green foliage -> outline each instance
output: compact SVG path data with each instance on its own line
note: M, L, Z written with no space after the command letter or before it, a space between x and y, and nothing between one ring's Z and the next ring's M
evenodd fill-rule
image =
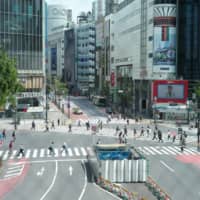
M14 59L9 58L7 54L2 50L0 50L0 106L5 105L5 104L7 101L12 99L11 97L23 88L21 84L18 82L17 78L17 74L16 63Z

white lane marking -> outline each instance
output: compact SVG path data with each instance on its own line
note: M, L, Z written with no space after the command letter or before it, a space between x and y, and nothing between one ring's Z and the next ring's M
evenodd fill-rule
M56 147L54 150L54 157L58 157L59 155L58 149Z
M35 149L34 148L32 158L36 158L37 156L38 151L39 150Z
M164 161L160 160L160 163L168 169L169 171L174 172L175 172L175 170L168 166Z
M73 156L72 149L70 148L68 148L68 154L70 157Z
M5 152L3 156L2 160L6 160L7 159L9 155L9 151L8 150L6 151Z
M0 151L0 155L1 157L4 151Z
M75 147L74 149L75 153L76 156L80 156L80 154L78 148Z
M146 150L144 151L146 151L153 155L156 155L156 153L155 153L150 149L148 147L144 147L142 148Z
M181 154L180 149L178 147L174 146L173 147L169 146L168 148L173 151L177 154Z
M45 155L45 149L41 149L40 152L40 156L42 159Z
M85 156L87 155L87 153L84 147L81 147L82 154Z
M73 170L73 168L70 164L69 169L69 175L72 176Z
M25 158L29 158L30 156L31 150L29 149L26 151Z
M18 169L21 168L21 165L16 166L10 167L9 166L8 170Z
M55 164L55 171L53 179L51 184L47 190L44 194L40 199L41 200L45 199L45 198L51 190L53 187L55 183L58 171L58 163L56 159Z
M163 146L163 149L173 155L175 155L177 154L166 147Z
M17 176L18 176L22 173L18 172L20 173L16 173L8 174L4 175L4 178L14 177Z
M78 200L82 200L84 194L86 190L87 184L87 171L84 163L82 160L82 165L84 166L85 178L85 182L81 193L78 199Z
M90 156L94 156L95 154L92 148L91 147L87 147L87 151Z
M148 147L151 149L157 153L157 154L162 155L162 152L161 152L157 149L153 147Z
M15 155L16 157L17 151L18 150L13 150L11 155L10 158L10 159L14 159Z
M147 155L151 155L147 152L146 153L144 149L141 148L143 147L138 147L139 150L143 153Z

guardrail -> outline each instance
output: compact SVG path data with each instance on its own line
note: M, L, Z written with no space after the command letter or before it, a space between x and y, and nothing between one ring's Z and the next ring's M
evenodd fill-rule
M157 197L158 200L171 200L170 196L156 183L153 179L149 176L147 179L146 183L145 183L148 188L152 193L153 195Z

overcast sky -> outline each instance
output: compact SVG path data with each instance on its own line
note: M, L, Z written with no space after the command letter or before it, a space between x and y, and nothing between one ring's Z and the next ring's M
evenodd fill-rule
M77 14L78 14L82 11L91 11L92 9L92 1L94 0L46 0L48 4L58 4L65 5L67 9L68 8L73 10L72 11L73 19L76 19Z

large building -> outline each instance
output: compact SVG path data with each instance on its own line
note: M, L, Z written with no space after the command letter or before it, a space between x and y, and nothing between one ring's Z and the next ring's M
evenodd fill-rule
M86 13L81 13L81 14L78 18L78 23L76 31L77 31L76 38L76 42L77 46L76 50L77 66L76 64L77 74L77 86L81 93L84 94L89 94L94 91L95 87L95 24L90 13L84 14Z
M9 56L16 59L19 79L21 80L25 87L27 91L41 91L44 87L45 63L45 4L44 0L32 0L26 1L0 0L0 46L5 49Z

